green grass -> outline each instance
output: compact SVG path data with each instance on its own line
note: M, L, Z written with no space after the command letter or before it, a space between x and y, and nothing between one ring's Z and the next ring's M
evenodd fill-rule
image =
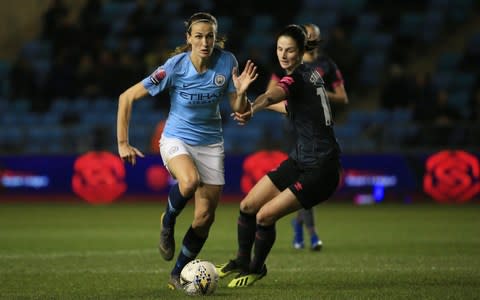
M316 208L317 227L324 243L324 249L318 253L307 250L294 250L291 246L290 216L277 223L277 240L267 261L269 274L250 288L230 289L226 287L229 278L222 280L218 289L212 297L218 299L480 299L480 207L474 205L456 206L428 205L401 205L387 204L360 207L347 204L326 203ZM173 262L163 262L156 248L159 230L159 216L165 204L118 204L107 206L91 206L79 204L0 204L0 299L178 299L189 298L178 292L167 290L166 284ZM221 204L209 238L199 258L221 264L234 256L236 249L236 220L239 204ZM176 240L178 246L192 217L192 206L188 206L177 221Z

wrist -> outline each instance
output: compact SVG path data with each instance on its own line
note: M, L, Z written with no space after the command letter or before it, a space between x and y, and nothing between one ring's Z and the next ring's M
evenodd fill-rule
M120 145L123 145L128 144L128 140L120 140L116 142Z

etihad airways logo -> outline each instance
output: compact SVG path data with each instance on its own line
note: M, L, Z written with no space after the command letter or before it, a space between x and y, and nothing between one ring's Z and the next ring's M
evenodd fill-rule
M189 104L206 104L215 102L215 101L224 95L224 92L222 91L211 93L189 93L181 91L179 94L183 99L187 100Z

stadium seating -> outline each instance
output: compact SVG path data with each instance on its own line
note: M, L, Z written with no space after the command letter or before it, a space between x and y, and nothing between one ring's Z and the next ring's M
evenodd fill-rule
M406 110L385 111L377 107L366 110L355 109L355 104L361 101L356 90L349 90L350 86L358 86L369 91L381 89L387 70L392 61L392 51L398 50L400 40L401 52L437 44L445 32L452 32L477 13L474 0L442 0L404 1L398 5L399 19L391 31L385 30L378 2L369 0L303 0L300 10L291 18L297 23L318 23L327 42L330 34L335 27L343 27L347 40L359 56L360 66L356 74L347 74L359 81L345 85L353 100L345 121L336 124L336 132L345 151L370 151L385 149L385 144L398 146L419 132L412 120L412 111ZM33 112L32 99L9 99L10 92L9 73L13 61L0 60L0 127L8 126L12 131L1 130L0 142L3 153L13 149L27 153L72 151L76 152L94 146L94 137L100 128L106 129L108 135L106 148L115 150L116 99L105 96L98 99L80 95L72 98L60 97L50 99L51 105L47 113ZM466 118L469 112L469 101L478 78L478 66L480 59L480 31L465 41L465 51L451 50L440 53L432 71L432 85L435 90L446 88L450 94L449 101ZM284 118L274 113L267 112L257 114L249 126L240 127L227 117L230 110L226 101L220 105L222 114L227 116L225 122L225 145L227 152L241 153L253 151L267 141L280 144L288 133ZM239 61L244 61L254 50L260 55L259 59L268 69L272 54L273 34L278 23L273 14L262 13L251 18L250 30L239 30L235 25L237 20L235 15L218 15L219 32L228 36L234 33L235 37L231 51L236 54ZM101 20L110 26L102 45L114 52L125 50L139 58L150 41L144 35L127 38L123 35L129 17L138 5L134 0L112 1L102 1ZM159 120L166 117L166 112L160 109L150 99L135 103L132 119L132 138L143 148L148 147L152 131ZM24 44L18 53L32 64L37 83L43 84L52 69L54 45L50 40L36 37ZM170 18L166 27L166 48L171 49L184 43L184 26L185 14L182 1L165 1L162 13ZM194 3L200 10L215 11L216 0L202 0ZM152 10L155 0L146 0L147 13ZM28 145L28 140L39 141L37 145ZM68 138L73 141L84 139L85 143L68 142ZM123 39L127 40L128 46L124 49L122 45ZM409 126L392 126L406 122ZM335 53L329 53L335 61ZM30 133L28 127L36 127ZM469 63L465 65L465 56ZM399 142L393 141L397 136Z

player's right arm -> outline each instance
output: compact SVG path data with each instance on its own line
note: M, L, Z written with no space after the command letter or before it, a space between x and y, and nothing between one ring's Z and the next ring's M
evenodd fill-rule
M281 102L269 105L266 109L278 112L286 115L287 113L286 106L285 108L285 104L283 101ZM270 80L267 86L267 90L268 90L276 86L279 80L277 76L276 75L272 75Z
M122 93L119 97L118 109L117 114L117 137L118 149L121 159L135 165L136 161L136 156L144 157L143 153L134 147L129 144L129 138L128 131L131 114L132 107L134 101L138 100L148 95L148 90L144 86L142 82L139 82L128 89Z

